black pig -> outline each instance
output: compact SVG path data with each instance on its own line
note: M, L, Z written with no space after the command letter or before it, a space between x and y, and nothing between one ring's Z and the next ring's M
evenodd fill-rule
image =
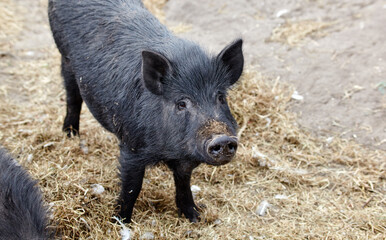
M43 203L40 191L35 182L21 166L7 154L4 150L0 148L0 240L38 240L49 239L51 238L51 234L47 228L47 215L48 213L46 208Z
M235 41L229 45L216 56L210 56L195 43L176 37L149 12L139 0L49 0L49 20L56 44L62 56L62 70L67 96L67 114L64 121L63 129L69 136L78 134L79 128L79 118L82 101L86 103L91 112L101 125L117 136L120 142L120 175L122 183L119 201L121 217L130 222L134 204L141 189L146 166L163 161L173 171L176 188L176 203L180 214L182 213L194 223L200 218L190 190L190 181L192 170L202 163L213 165L221 165L229 162L236 153L237 145L236 131L237 125L229 109L226 98L227 89L237 81L242 73L244 62L241 39Z

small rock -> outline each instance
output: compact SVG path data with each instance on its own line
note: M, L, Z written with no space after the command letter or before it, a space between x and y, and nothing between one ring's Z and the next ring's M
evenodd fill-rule
M275 161L271 159L270 159L264 154L260 152L254 147L252 147L252 157L256 159L258 159L259 166L263 167L267 167L269 168L276 163L275 162Z
M28 51L24 54L27 56L31 57L35 55L35 52L31 51Z
M268 157L266 155L261 153L254 147L252 147L252 157L255 158L264 158Z
M30 163L31 163L31 162L33 159L33 154L29 154L27 158L27 162Z
M45 148L49 147L54 145L54 142L51 142L47 143L44 145L42 146Z
M279 10L276 14L276 18L279 18L284 15L290 12L289 11L288 9L283 9Z
M284 199L288 199L288 196L279 194L278 194L274 196L275 199L284 200Z
M264 159L259 159L258 162L260 167L266 167L270 168L271 167L270 163L265 160L267 159L262 158Z
M151 232L145 232L140 238L140 239L147 240L151 240L155 238L154 234Z
M103 186L99 184L93 184L91 185L92 189L92 193L98 195L102 194L105 190Z
M271 123L271 119L268 117L263 118L265 119L267 123L266 123L265 127L269 127Z
M17 131L23 133L27 134L31 134L34 132L32 130L26 129L20 129Z
M305 169L292 169L292 173L299 175L304 175L308 174L308 171Z
M334 137L328 137L326 140L327 143L331 143L333 141Z
M223 222L222 221L221 219L217 219L212 223L215 225L219 225Z
M268 207L271 206L266 200L263 200L258 207L257 212L258 215L261 216L265 216L267 211Z
M362 20L359 24L359 27L361 30L365 28L365 24Z
M301 101L305 98L301 95L298 95L300 94L296 91L294 91L294 92L291 96L292 99Z
M85 140L82 140L80 143L80 147L81 151L85 154L88 154L89 153L89 149L88 148Z
M197 193L201 191L201 188L200 187L196 185L192 185L191 188L191 190L193 193Z

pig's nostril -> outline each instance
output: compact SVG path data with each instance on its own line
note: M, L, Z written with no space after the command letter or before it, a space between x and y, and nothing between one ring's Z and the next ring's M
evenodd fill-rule
M219 144L217 145L216 145L209 147L209 153L213 155L215 155L220 154L223 146Z
M212 146L211 150L217 152L221 150L221 145L217 145L213 147Z
M233 142L229 142L227 146L229 148L227 149L229 154L234 154L236 152L237 148L237 143Z

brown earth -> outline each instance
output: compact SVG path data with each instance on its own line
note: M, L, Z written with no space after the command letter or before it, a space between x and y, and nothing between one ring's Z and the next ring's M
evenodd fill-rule
M323 0L304 0L300 1L284 0L225 0L221 1L207 0L169 0L166 7L166 22L172 26L185 25L190 26L179 35L199 42L215 53L235 38L242 37L245 43L244 47L246 62L254 67L268 79L289 82L305 100L293 100L292 109L300 115L299 121L300 125L319 135L327 138L337 136L354 139L364 145L385 150L386 144L386 2L382 0L347 0L343 1Z

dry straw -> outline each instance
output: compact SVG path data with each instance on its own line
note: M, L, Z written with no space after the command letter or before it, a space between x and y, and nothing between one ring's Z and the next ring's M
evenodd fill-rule
M296 125L296 115L288 110L291 103L291 87L279 82L266 79L248 66L239 85L230 92L228 101L240 125L239 135L241 143L236 159L228 165L217 167L202 165L194 172L192 183L202 189L195 193L195 198L202 211L202 222L195 224L189 223L186 219L178 217L174 201L174 189L172 175L165 166L157 166L147 170L142 191L135 207L133 222L130 226L132 240L147 236L157 239L183 239L187 238L214 239L383 239L386 233L385 164L386 152L363 148L355 143L333 136L327 139L315 137ZM60 129L65 111L65 96L61 82L59 65L60 57L54 45L40 50L43 55L32 60L21 57L2 56L0 60L0 141L36 178L52 211L52 225L57 228L57 236L61 239L120 239L122 226L113 219L115 203L119 192L119 181L117 175L117 139L101 128L85 107L81 116L81 138L68 139ZM23 57L23 50L16 50L10 45L1 45L0 51ZM103 186L105 192L94 192L95 183ZM17 38L17 34L7 33L10 43ZM22 20L6 24L15 24L23 30ZM6 21L0 12L0 26ZM156 14L160 14L162 4L157 6ZM264 200L264 208L259 207Z
M321 37L326 35L328 33L324 30L332 25L332 23L325 22L321 22L310 20L303 20L299 21L288 21L274 29L271 36L269 40L272 41L280 42L288 44L290 46L294 46L298 45L304 41L308 37Z

